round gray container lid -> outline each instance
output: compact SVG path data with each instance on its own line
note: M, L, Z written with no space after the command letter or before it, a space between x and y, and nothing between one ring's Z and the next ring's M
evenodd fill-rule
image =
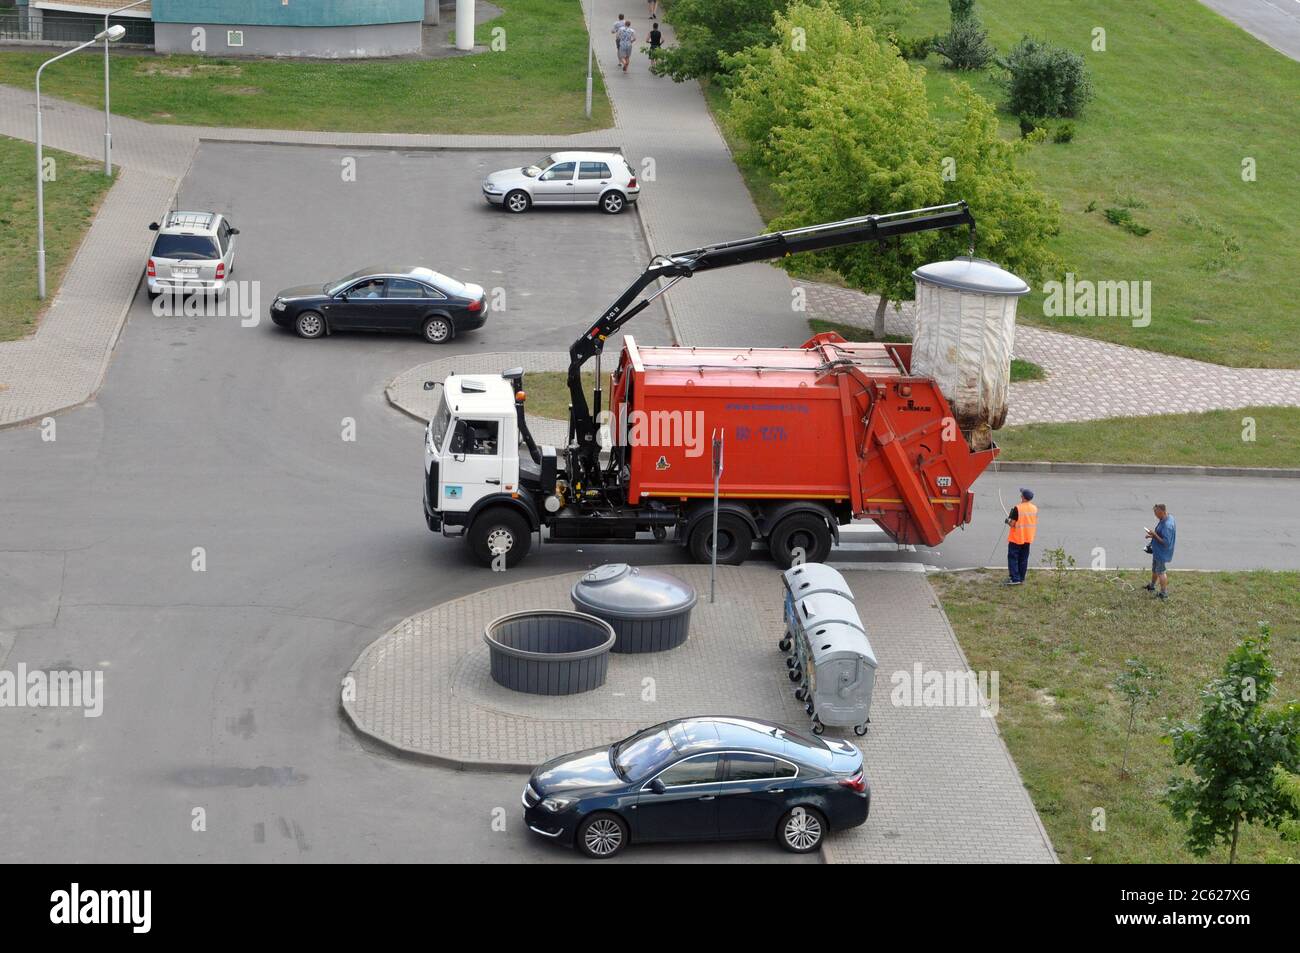
M960 257L953 260L923 265L913 272L913 277L931 284L960 291L991 295L1020 296L1029 293L1030 287L1023 280L988 260L968 257Z
M632 567L624 562L600 566L586 573L573 587L571 597L576 604L600 616L627 619L653 619L666 618L690 609L695 605L697 597L693 588L670 574L656 570Z

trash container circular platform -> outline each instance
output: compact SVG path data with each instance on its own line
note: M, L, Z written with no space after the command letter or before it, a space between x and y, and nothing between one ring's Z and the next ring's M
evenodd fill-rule
M566 695L590 691L604 684L608 669L608 654L615 641L615 632L607 622L585 613L562 610L533 610L504 615L487 624L484 637L489 648L491 676L497 683L512 690L543 695Z
M598 617L612 626L618 636L612 651L620 653L642 653L663 651L681 645L688 638L691 612L697 600L696 590L681 580L660 570L636 568L624 563L601 565L584 575L571 589L571 600L579 611Z

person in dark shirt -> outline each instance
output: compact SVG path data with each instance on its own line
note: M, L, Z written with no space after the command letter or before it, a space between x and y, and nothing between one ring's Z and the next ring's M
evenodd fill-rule
M659 23L655 22L648 36L649 44L652 57L654 52L662 47L662 34L659 28Z

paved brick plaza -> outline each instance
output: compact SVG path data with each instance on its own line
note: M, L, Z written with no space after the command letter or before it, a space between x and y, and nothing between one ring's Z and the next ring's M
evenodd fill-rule
M404 620L363 652L353 667L357 698L343 706L360 731L415 754L480 768L529 767L557 754L612 742L640 728L669 718L700 713L748 714L806 729L807 717L794 698L776 642L782 632L780 575L772 566L720 567L718 603L708 604L708 567L684 566L669 570L695 586L701 597L693 615L690 641L674 651L640 656L612 655L608 682L595 692L562 698L528 696L501 688L490 679L483 627L498 615L529 608L569 608L568 593L578 574L548 577L487 589ZM1051 847L993 720L971 707L895 707L890 704L890 675L920 662L926 670L959 671L967 665L923 572L849 572L879 660L870 734L861 741L874 794L870 823L829 841L825 855L834 862L1055 861Z

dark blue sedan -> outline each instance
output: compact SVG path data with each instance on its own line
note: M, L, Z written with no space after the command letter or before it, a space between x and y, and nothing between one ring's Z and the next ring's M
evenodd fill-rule
M600 859L615 856L630 842L776 838L784 848L801 854L819 849L827 833L864 824L870 809L870 789L863 773L862 754L850 742L809 738L774 723L739 717L693 717L655 725L613 745L562 756L539 766L522 792L526 823L534 833Z

